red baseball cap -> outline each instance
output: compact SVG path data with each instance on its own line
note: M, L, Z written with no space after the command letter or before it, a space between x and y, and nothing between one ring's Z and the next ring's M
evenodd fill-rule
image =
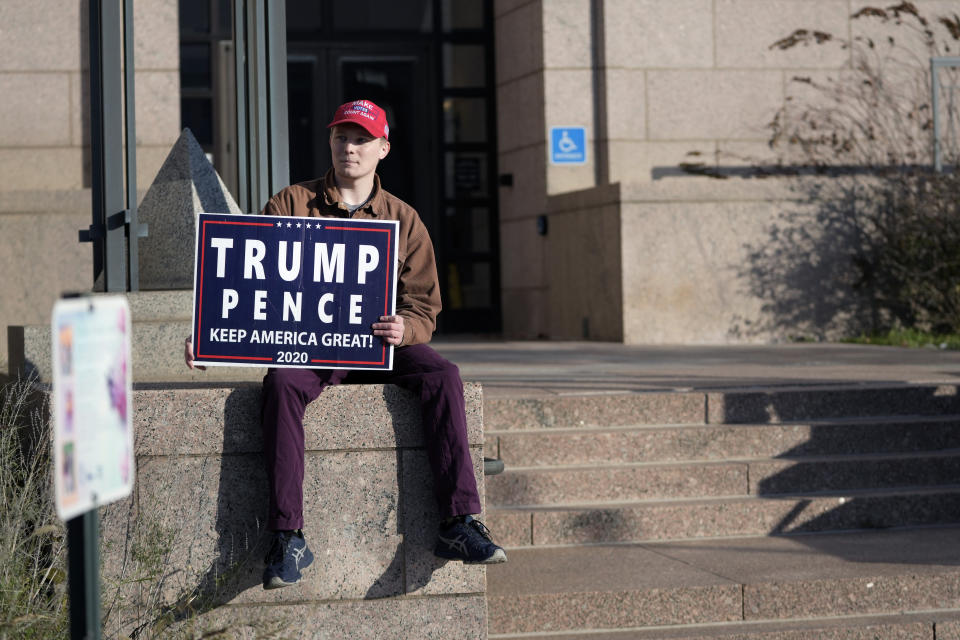
M353 123L362 127L376 138L382 137L389 138L389 128L384 110L368 100L357 100L341 105L336 111L334 117L327 128L343 123Z

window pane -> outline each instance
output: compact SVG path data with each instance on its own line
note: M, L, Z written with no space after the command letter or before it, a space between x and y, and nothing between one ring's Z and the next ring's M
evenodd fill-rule
M490 250L490 241L489 209L482 207L457 207L447 207L444 222L444 246L454 251L477 252L485 252Z
M444 85L451 88L474 87L481 87L485 86L486 71L483 45L466 45L444 44L443 51Z
M483 197L488 195L487 180L487 158L485 153L453 152L447 152L445 160L445 169L446 197L450 198L463 197Z
M445 98L443 105L445 129L445 139L446 143L471 142L487 142L485 98Z
M442 11L443 31L448 32L454 29L481 29L484 25L484 16L483 12L484 0L443 0Z
M211 88L211 64L209 44L204 43L200 44L181 44L180 51L180 82L182 88Z
M209 0L179 0L179 22L181 30L197 33L209 33L210 29L210 9Z
M286 19L288 31L314 31L319 29L322 25L322 20L321 11L323 3L317 0L288 0L286 6Z
M433 28L432 0L406 0L402 1L392 0L336 0L333 4L333 16L334 28L349 30L398 30L402 31L431 32Z
M181 126L190 129L194 136L201 145L210 148L213 143L212 99L207 98L181 98Z
M222 35L232 34L233 25L232 14L232 0L218 0L217 8L218 7L217 26L219 33Z

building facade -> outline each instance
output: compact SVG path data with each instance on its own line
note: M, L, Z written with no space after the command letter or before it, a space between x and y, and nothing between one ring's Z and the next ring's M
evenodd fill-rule
M862 20L870 4L859 0L511 0L287 1L288 104L291 181L314 177L326 169L326 119L338 103L361 96L383 103L392 116L393 150L381 169L386 187L419 208L437 248L445 304L441 333L488 333L516 339L589 339L639 343L769 342L797 335L826 335L835 328L819 307L803 314L783 312L782 300L826 299L815 270L784 274L786 293L769 284L778 277L774 262L759 259L778 226L807 224L816 235L818 219L787 176L759 178L756 168L785 162L770 149L771 123L797 93L795 78L841 77L857 66L853 48L840 43L899 32L894 20ZM76 240L90 219L86 2L71 0L10 0L0 5L0 115L0 227L6 239L0 257L5 273L0 314L5 324L43 324L61 291L91 289L90 247ZM135 0L138 183L146 189L183 126L190 126L228 185L232 182L228 63L231 33L230 0ZM910 5L933 17L955 15L955 1L925 0ZM933 21L932 28L949 40L949 23ZM566 158L556 155L561 141L576 151ZM796 47L775 46L794 33Z

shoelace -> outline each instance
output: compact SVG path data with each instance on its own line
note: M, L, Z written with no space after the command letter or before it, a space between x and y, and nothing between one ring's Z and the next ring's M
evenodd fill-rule
M488 528L481 522L473 518L468 524L478 532L482 536L487 540L492 542L491 534Z

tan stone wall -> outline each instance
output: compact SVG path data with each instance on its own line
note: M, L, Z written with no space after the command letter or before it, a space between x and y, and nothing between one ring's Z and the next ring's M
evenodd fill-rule
M85 28L87 4L78 0L5 0L0 3L0 167L0 226L5 241L0 246L0 265L8 275L0 285L0 362L6 370L8 325L46 323L54 300L63 292L92 289L92 245L78 243L77 231L90 225L89 104L85 54L88 35ZM141 190L151 183L180 130L178 0L134 0L137 133L137 179Z
M85 51L87 47L85 4L75 0L9 0L0 4L0 24L4 24L0 47L0 92L5 97L0 103L0 191L89 188L89 114ZM176 0L137 0L134 5L138 163L138 183L148 187L179 131L179 42Z
M743 267L747 244L761 244L775 223L783 224L785 184L774 186L782 195L772 196L754 180L711 181L681 174L681 163L700 163L708 167L765 164L775 159L767 144L771 119L795 89L793 76L838 76L851 65L852 51L837 44L800 46L784 51L770 45L800 28L828 32L845 39L857 34L883 38L884 29L850 17L869 3L864 0L603 0L603 42L599 77L593 66L596 55L589 0L495 0L500 160L500 172L514 175L513 186L500 187L504 332L510 338L548 337L569 338L584 315L582 305L572 299L555 265L583 264L592 254L580 241L593 237L588 221L603 225L618 219L619 246L610 248L622 265L617 282L603 285L622 290L621 335L604 332L604 338L639 343L711 343L772 341L792 335L829 334L830 327L795 326L763 316L771 302L759 298ZM589 134L586 165L558 166L548 163L548 131L555 126L584 126ZM577 214L555 209L556 195L598 189L620 182L625 200L604 213L588 207ZM956 13L956 0L921 0L915 3L927 16ZM547 237L536 236L536 219L546 215L550 227ZM792 215L791 224L818 224ZM595 95L598 78L604 95Z

